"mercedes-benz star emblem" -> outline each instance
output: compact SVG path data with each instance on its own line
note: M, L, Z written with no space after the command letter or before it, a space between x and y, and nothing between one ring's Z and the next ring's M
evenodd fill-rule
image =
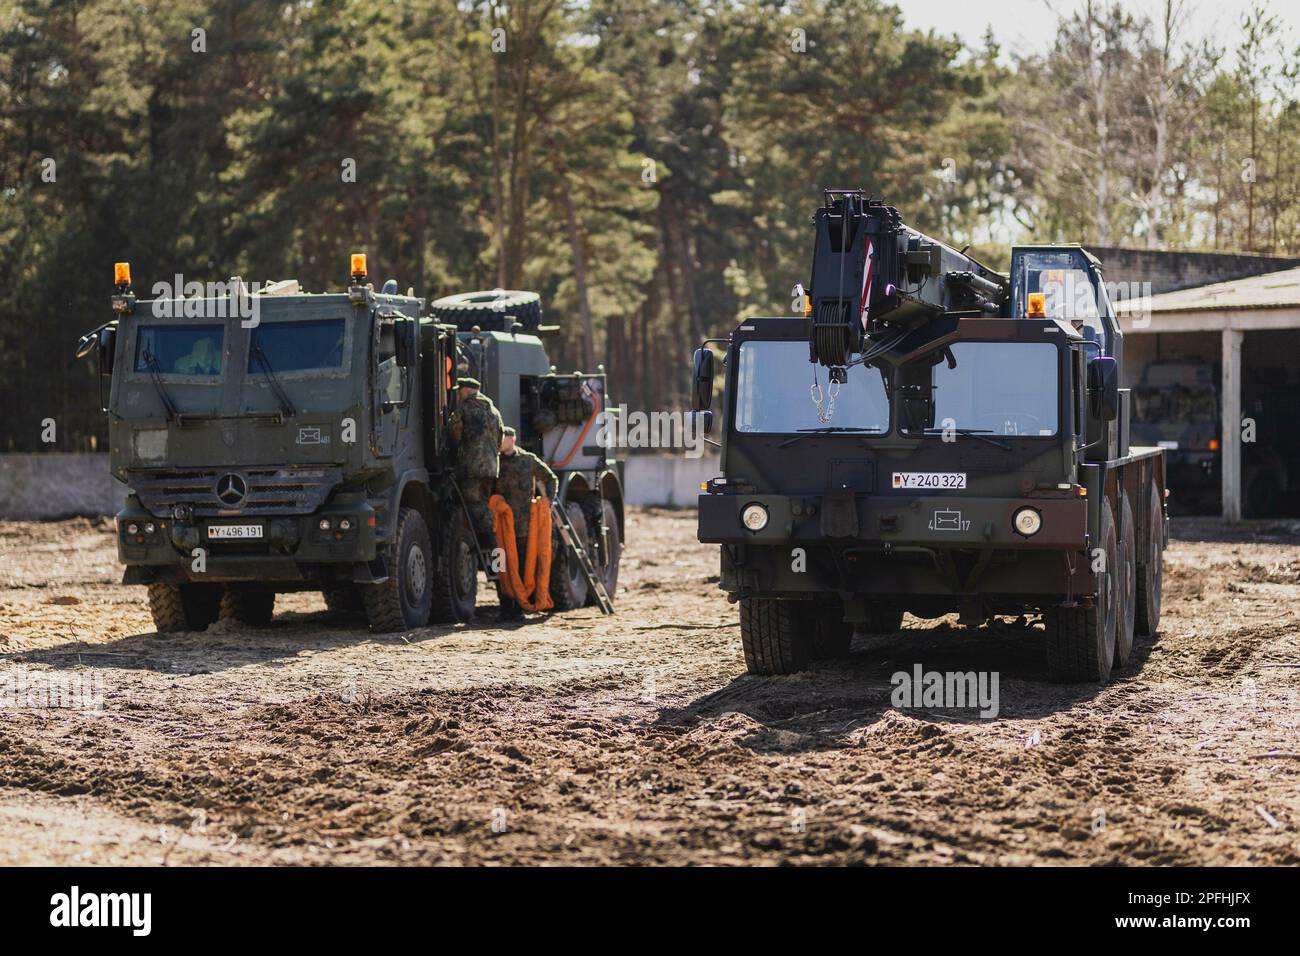
M240 475L233 473L227 473L217 480L214 493L220 502L228 507L238 507L245 499L248 489L245 479Z

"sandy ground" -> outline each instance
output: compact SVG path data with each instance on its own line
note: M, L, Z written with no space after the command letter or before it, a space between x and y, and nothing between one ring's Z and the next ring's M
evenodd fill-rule
M1106 689L1045 684L1037 629L1006 624L975 630L909 618L896 636L856 636L853 656L789 678L745 677L734 610L716 588L717 549L695 544L693 514L642 510L631 515L616 617L590 609L498 628L490 602L476 625L372 636L356 621L330 615L317 594L282 596L273 625L261 631L218 625L206 633L165 638L153 633L141 588L121 586L107 522L0 525L0 863L169 864L570 863L1297 864L1300 850L1300 527L1279 525L1229 533L1210 521L1179 521L1167 560L1163 634L1140 642L1130 667ZM927 670L998 670L1001 713L985 720L971 710L897 710L890 704L890 675L919 663ZM77 693L66 707L41 706L51 687Z

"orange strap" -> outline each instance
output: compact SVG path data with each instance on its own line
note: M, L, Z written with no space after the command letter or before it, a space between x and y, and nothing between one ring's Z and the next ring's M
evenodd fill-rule
M499 586L526 611L543 611L553 608L549 587L552 558L552 525L550 500L542 496L534 497L530 507L530 520L522 580L520 574L520 557L517 552L514 518L511 508L501 495L492 495L489 502L498 544L505 550L506 568L499 578Z

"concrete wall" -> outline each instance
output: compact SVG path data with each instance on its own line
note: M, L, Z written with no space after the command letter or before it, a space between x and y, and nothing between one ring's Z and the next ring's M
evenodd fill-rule
M1259 255L1169 251L1087 246L1089 250L1101 261L1106 282L1152 283L1152 295L1291 268L1300 264L1300 259Z
M109 475L108 454L78 453L44 453L40 454L0 454L0 518L11 520L40 520L82 515L114 514L119 510L126 494L125 487Z
M80 515L111 515L119 510L125 497L125 486L110 477L107 454L44 453L40 454L0 454L0 520L45 520ZM630 504L678 507L694 507L699 483L718 474L717 455L688 459L678 456L634 455L629 457L626 468L627 499Z
M699 483L719 475L719 460L717 454L706 454L696 459L685 458L679 453L675 455L629 455L625 470L625 493L628 504L679 507L695 507L699 493Z

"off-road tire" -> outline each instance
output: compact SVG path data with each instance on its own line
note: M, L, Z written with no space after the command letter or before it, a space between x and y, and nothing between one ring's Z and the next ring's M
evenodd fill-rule
M622 544L615 510L610 500L590 498L582 501L583 510L589 536L592 542L592 560L597 573L612 603L616 595ZM598 603L595 593L589 588L586 604L594 606ZM603 539L599 532L602 523L607 531Z
M813 651L816 629L806 602L751 598L741 598L739 604L741 637L747 672L758 675L790 674L805 669Z
M586 604L590 588L577 559L564 544L557 526L554 533L550 591L554 609L558 611L566 611L582 607ZM583 508L578 501L568 501L563 506L571 524L584 547L590 553L589 543L590 539Z
M1110 677L1115 656L1118 588L1116 531L1111 505L1107 500L1102 507L1100 545L1104 550L1107 572L1101 580L1098 594L1093 606L1055 607L1044 612L1046 661L1049 679L1059 683L1106 683Z
M525 332L536 332L541 324L542 314L540 296L532 292L507 290L494 290L458 294L439 298L430 304L430 312L438 321L456 325L459 331L469 331L476 326L485 331L511 331L515 323L521 324Z
M161 634L204 630L218 619L222 594L221 585L152 583L148 585L148 600L156 631Z
M1163 575L1164 520L1159 489L1153 482L1149 490L1147 506L1146 562L1138 567L1137 574L1135 626L1138 633L1151 637L1157 633L1160 619Z
M359 587L370 628L378 632L405 630L424 626L429 620L432 596L431 577L433 558L429 532L424 518L416 508L401 507L393 540L389 546L386 563L388 572L387 580L379 584L366 584Z
M265 626L272 621L276 593L267 591L253 591L227 587L220 598L219 620L232 620L244 625L258 627Z
M1122 494L1120 508L1122 520L1119 536L1119 549L1122 562L1116 570L1119 574L1119 611L1117 619L1114 661L1114 667L1118 670L1126 664L1132 652L1134 642L1136 603L1136 532L1132 507L1127 494Z
M900 630L904 614L902 610L891 610L872 606L868 611L868 617L863 629L868 634L893 634Z
M476 607L479 563L475 534L462 510L456 510L440 529L434 540L435 547L430 620L435 623L458 623L472 620Z
M328 610L338 615L358 615L364 613L364 605L357 586L353 585L345 585L323 590L321 593Z

